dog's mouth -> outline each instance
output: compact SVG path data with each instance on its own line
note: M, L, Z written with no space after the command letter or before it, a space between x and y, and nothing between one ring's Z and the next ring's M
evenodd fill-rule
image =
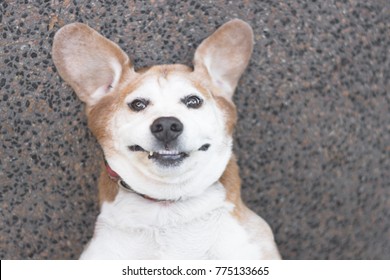
M176 166L180 164L185 158L189 157L192 152L193 151L187 152L183 152L175 150L167 150L149 151L145 150L145 149L138 145L133 145L128 147L130 151L135 152L144 152L148 154L148 159L150 159L154 160L160 164L164 166ZM206 151L210 148L210 144L204 144L196 151Z

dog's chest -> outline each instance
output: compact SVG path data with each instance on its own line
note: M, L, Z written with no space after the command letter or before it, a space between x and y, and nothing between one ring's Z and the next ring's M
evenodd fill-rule
M205 197L179 204L162 206L161 204L146 203L137 197L120 196L111 204L102 206L102 212L98 219L93 239L83 254L81 258L97 258L114 259L118 258L137 259L207 259L224 258L224 259L241 257L246 258L256 258L259 249L249 242L249 238L243 227L230 215L232 205L224 201L224 195L218 186L210 190ZM140 203L144 205L136 205Z
M169 224L162 226L147 226L139 228L129 228L125 230L120 230L116 229L111 231L111 238L116 235L120 241L115 253L122 255L120 257L147 259L204 259L213 258L212 253L212 249L218 240L218 237L221 227L224 227L221 215L224 216L223 210L218 210L202 218L193 220L187 223Z

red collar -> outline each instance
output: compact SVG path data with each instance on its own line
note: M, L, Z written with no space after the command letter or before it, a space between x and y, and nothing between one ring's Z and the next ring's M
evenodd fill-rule
M133 189L120 177L118 173L117 173L109 166L108 162L104 159L106 170L110 179L112 180L127 191L132 192L142 197L143 198L153 202L161 202L170 203L178 201L178 200L159 199L153 198L145 194L144 194L137 192Z

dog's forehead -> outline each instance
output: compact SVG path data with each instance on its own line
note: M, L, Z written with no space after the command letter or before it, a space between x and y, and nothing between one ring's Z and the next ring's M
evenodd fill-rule
M155 66L142 73L135 85L129 87L125 92L125 99L128 100L139 97L160 98L158 97L167 98L175 98L187 96L193 94L201 95L205 98L211 98L212 94L211 93L204 84L205 80L200 78L193 73L191 69L183 65L169 65L165 66Z

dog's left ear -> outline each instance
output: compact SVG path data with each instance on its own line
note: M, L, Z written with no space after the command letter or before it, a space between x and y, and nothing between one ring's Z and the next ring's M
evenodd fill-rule
M246 22L236 19L226 23L219 28L210 36L202 42L195 52L194 63L194 71L203 73L209 75L214 84L226 98L231 99L239 79L249 62L253 47L253 32L251 27Z
M107 39L91 28L84 24L80 23L72 23L61 28L56 34L54 38L52 55L54 62L59 73L66 82L72 86L79 98L89 106L92 106L98 103L100 99L114 91L121 78L132 78L136 76L130 60L126 53L117 45L113 42Z

